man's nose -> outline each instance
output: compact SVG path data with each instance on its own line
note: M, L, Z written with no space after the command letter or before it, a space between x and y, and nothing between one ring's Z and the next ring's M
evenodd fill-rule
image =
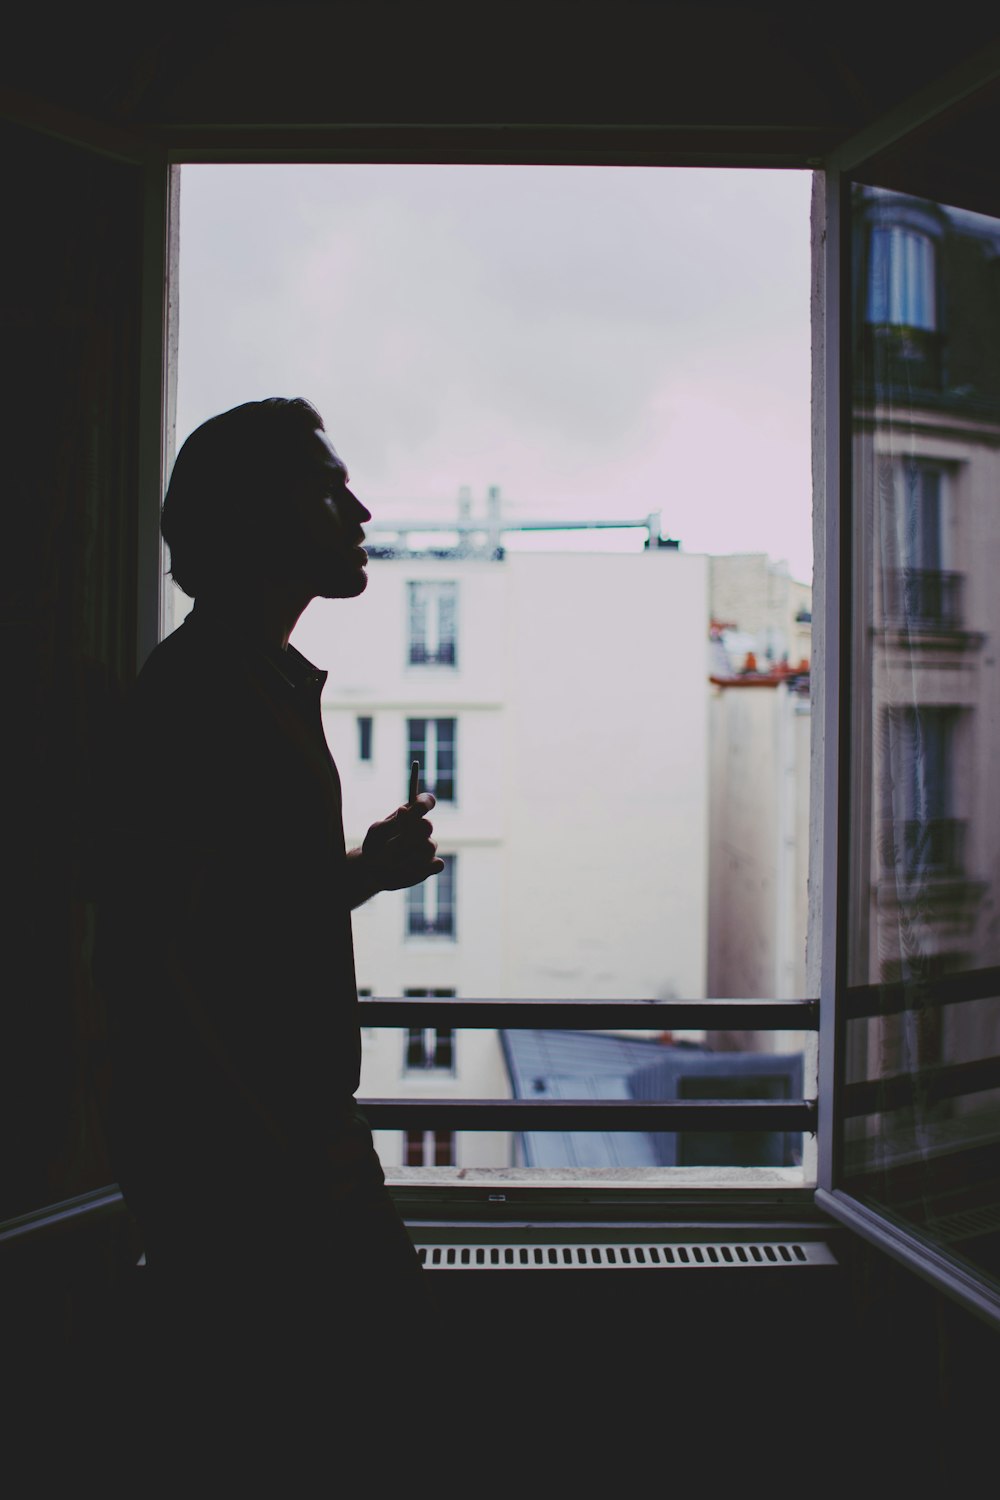
M347 491L356 509L358 515L358 519L363 523L372 520L372 514L367 508L351 491Z

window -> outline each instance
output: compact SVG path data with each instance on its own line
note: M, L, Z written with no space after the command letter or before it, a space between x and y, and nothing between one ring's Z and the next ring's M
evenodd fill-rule
M452 1166L456 1165L455 1146L455 1133L447 1130L406 1130L405 1138L404 1165L409 1167L418 1166Z
M452 1071L454 1064L454 1033L451 1027L407 1028L406 1070L439 1070Z
M453 666L457 665L457 582L425 581L409 582L409 662L416 665L431 664Z
M420 764L420 790L432 793L439 802L455 802L456 736L456 720L452 718L429 719L425 718L412 718L407 720L408 747L406 761L407 770L414 759Z
M947 474L943 465L926 460L912 458L902 461L886 460L885 466L894 501L886 550L885 589L885 611L888 622L913 629L956 628L961 622L961 575L945 569L945 514Z
M998 533L995 501L1000 482L1000 343L984 330L1000 327L1000 220L985 202L967 202L968 186L949 178L957 198L926 202L906 192L908 175L921 167L897 158L895 165L864 163L865 180L849 194L851 263L864 282L847 300L867 328L852 328L849 379L851 435L850 505L841 518L851 537L851 565L842 596L851 621L844 641L851 686L845 701L850 793L843 813L849 875L842 925L845 976L828 979L821 1046L826 1072L840 1060L844 1081L830 1086L835 1116L828 1190L821 1174L819 1202L841 1220L917 1265L953 1295L1000 1318L1000 1269L993 1226L997 1212L996 1150L1000 1135L1000 935L992 918L1000 811L994 775L1000 707L989 645L1000 628L991 561ZM988 1203L989 1230L964 1215ZM924 357L935 339L941 355L934 369ZM866 272L860 248L868 234L872 250ZM884 170L894 187L874 186ZM917 219L936 228L918 234ZM939 337L947 308L947 342ZM965 572L948 571L961 557Z
M489 996L499 975L500 1003L548 998L568 1009L554 1021L568 1032L593 1021L579 999L583 994L618 1006L628 994L645 1001L705 994L704 969L699 964L706 944L701 925L711 914L705 895L704 828L697 815L711 761L702 707L705 704L705 666L692 620L721 620L766 644L746 641L741 659L769 643L798 641L812 603L769 572L764 589L748 576L737 611L704 608L713 580L697 575L692 533L684 537L684 548L669 550L651 545L663 535L659 517L649 516L636 527L634 509L605 510L603 495L647 493L606 483L606 469L598 476L601 498L593 502L594 537L568 530L586 517L569 522L554 562L527 556L537 538L531 528L545 513L541 492L525 488L505 518L510 525L503 556L470 555L465 524L485 525L478 506L462 501L457 518L441 496L441 513L427 517L428 530L422 542L415 524L404 532L402 523L425 519L402 511L396 518L405 545L386 546L372 569L386 588L370 590L372 611L380 594L392 607L387 612L387 684L359 701L357 679L346 679L336 710L353 719L371 705L392 702L400 708L393 756L417 759L425 784L455 796L457 733L447 717L462 712L464 769L474 759L484 785L496 790L454 833L463 851L463 939L483 967L474 981L462 970L463 995ZM833 538L819 562L826 589L816 621L818 658L815 680L825 693L832 659L841 691L864 692L863 673L871 668L870 701L841 735L841 700L825 702L824 737L812 739L827 775L819 831L838 859L849 838L859 835L859 883L852 910L862 922L872 918L864 946L865 983L884 972L880 964L906 960L910 974L915 950L929 959L947 944L973 956L979 935L965 931L978 925L985 936L988 918L978 919L971 879L965 892L949 889L948 931L941 924L925 941L923 910L903 911L894 949L889 926L907 886L937 890L956 881L891 878L967 864L970 873L982 873L983 855L972 844L977 831L970 819L966 849L949 840L956 813L967 816L961 777L956 776L952 726L933 710L972 688L976 662L945 668L933 654L954 644L922 641L914 661L901 661L899 639L885 642L885 588L894 569L896 576L896 608L907 619L933 619L947 613L947 602L933 596L951 556L972 559L977 542L953 532L952 521L964 525L979 497L998 492L984 469L992 394L990 319L961 321L950 276L951 233L935 207L900 219L899 205L883 192L873 204L860 192L860 214L851 262L858 269L854 284L844 286L860 326L853 328L847 357L872 355L883 359L872 381L861 364L843 379L834 367L830 388L855 406L874 460L865 478L875 478L859 501L858 525L852 535L839 513L839 475L828 492ZM797 912L790 901L781 906L769 894L805 890L804 863L818 841L800 838L793 858L789 853L807 820L787 793L793 781L808 786L808 774L799 775L805 700L794 701L780 674L725 699L734 705L726 740L734 806L747 817L739 845L729 840L728 884L740 894L769 896L763 921L736 922L728 896L714 908L724 912L734 948L745 949L766 934L768 973L779 977L767 985L714 990L716 995L813 994L813 980L798 982L798 947L788 940ZM726 1096L727 1083L707 1096L696 1083L686 1084L684 1119L709 1121L682 1132L663 1127L663 1134L690 1135L686 1148L703 1166L732 1165L769 1152L767 1169L791 1174L786 1148L804 1157L798 1186L807 1193L812 1185L815 1112L805 1107L812 1102L813 1053L803 1056L803 1081L752 1085L766 1093L756 1102L776 1105L769 1127L758 1127L763 1111L723 1111L714 1122L710 1109L693 1108ZM457 937L455 855L449 856L444 873L407 893L395 909L405 911L403 930L410 950L396 944L406 980L450 976L466 953L445 946ZM432 1009L433 997L391 1023L404 1029L405 1044L390 1047L391 1066L398 1073L401 1057L415 1070L443 1068L453 1037L438 1023L454 1023L457 1012ZM621 873L634 859L619 860L614 872L592 856L595 842L603 846L635 837L642 859L657 859L658 889L642 868L647 906L640 909ZM599 541L614 523L630 518L632 532L644 530L649 550L610 560L585 557L562 541ZM911 408L914 372L932 389L919 362L928 347L937 349L947 311L947 383L932 390L936 403L916 415ZM531 797L516 805L531 835L530 857L518 859L516 878L506 879L504 861L516 838L525 836L507 815L503 800L508 785L517 785L506 769L517 759L517 775L530 785ZM758 1045L742 1015L722 1023L705 1012L681 1012L703 1036L702 1027L727 1027L720 1065L729 1079L740 1047ZM844 952L846 919L835 901L843 888L843 867L823 870L824 913L830 910L841 925L835 944L823 933L823 950ZM774 768L767 798L776 802L780 837L765 844L749 814L761 809L765 777L756 767ZM394 1120L386 1100L382 1118L398 1131L412 1120L447 1127L462 1119L455 1097L441 1100L441 1113ZM866 745L866 763L836 786L830 768L842 744ZM975 423L982 439L984 473L966 485L966 462L959 445ZM458 586L462 594L463 667L474 657L477 670L462 687L461 709L452 686L457 665ZM971 714L960 714L962 760L980 767L990 764L985 738L980 749L972 744ZM886 846L888 871L879 845L887 774L897 783L892 802L892 840ZM598 809L606 820L598 842L585 819L584 836L570 845L580 808ZM866 612L850 642L839 631L838 600ZM789 1009L791 1040L779 1046L795 1053L800 1023L815 1025L812 1001L804 1002L800 1012ZM712 429L719 453L742 446L738 423ZM619 806L604 807L593 787L606 784L609 764L621 794ZM838 294L840 237L816 235L821 256L831 255ZM948 424L949 403L965 388L975 394L963 418ZM838 797L847 782L859 806L845 830L846 810L838 822ZM566 915L570 941L557 948L549 913ZM460 1063L464 1071L473 1052L473 1025L464 1018ZM841 411L832 412L827 450L840 456ZM676 475L676 490L690 488L705 450L701 434L694 469ZM510 685L531 684L531 699L509 711ZM824 974L824 1002L840 1003L842 980ZM365 918L373 952L386 944L377 917ZM887 711L900 710L891 733L893 755L883 755ZM966 264L980 253L956 218ZM398 683L404 631L409 686L402 695ZM841 195L835 178L837 210L852 214L853 193ZM797 511L805 512L808 477L795 484ZM824 344L832 364L841 347L834 328ZM962 474L961 505L950 506L954 474ZM551 872L572 871L578 888L567 890ZM685 600L692 602L688 619L664 613ZM916 669L939 673L924 693ZM743 504L759 529L766 508ZM518 482L541 486L542 464ZM980 528L981 557L989 556L989 528ZM993 249L983 225L976 226L976 244ZM509 978L511 953L525 958L520 972ZM842 578L839 569L861 559L857 576ZM736 295L728 307L734 318L749 300ZM542 575L551 567L561 574L558 591ZM768 753L749 757L750 734ZM776 1012L763 1014L762 1030L774 1030ZM491 477L482 454L476 485ZM942 1056L956 1039L942 1027ZM739 475L719 491L741 493ZM741 462L741 470L767 471L767 464ZM745 785L739 781L740 764L753 763ZM628 1023L616 1016L603 1020L608 1030ZM661 174L634 173L645 187ZM662 819L650 838L650 808ZM649 654L670 661L667 677ZM972 593L980 612L989 592ZM868 1054L877 1059L889 1057L873 1043ZM418 1160L428 1160L422 1128ZM649 1116L652 1120L676 1120L677 1112ZM960 345L958 332L980 332ZM449 966L430 969L447 952ZM718 287L713 280L709 305L714 308ZM506 923L517 938L505 946ZM984 617L983 636L996 633ZM531 355L529 338L517 342Z
M372 717L367 715L357 717L358 737L358 759L363 762L368 762L372 761L373 721Z
M897 466L897 509L901 554L905 568L926 572L940 572L942 565L942 526L941 503L942 474L939 467L917 460L911 460Z
M450 1027L407 1028L406 1070L453 1070L454 1048L453 1031Z
M455 900L455 855L442 855L444 870L406 891L406 930L408 935L437 935L452 938L456 937Z
M965 826L952 816L952 750L956 712L950 708L921 706L887 710L888 758L887 804L884 817L889 834L885 842L887 864L905 881L961 874L962 868L962 834Z
M867 322L874 324L901 326L931 331L937 328L937 306L935 276L935 245L929 235L905 226L876 224L871 231L869 254L867 300Z
M405 1051L405 1070L440 1070L453 1071L455 1062L454 1031L453 1027L407 1027ZM406 989L405 994L408 998L454 998L456 992L453 988L433 989Z

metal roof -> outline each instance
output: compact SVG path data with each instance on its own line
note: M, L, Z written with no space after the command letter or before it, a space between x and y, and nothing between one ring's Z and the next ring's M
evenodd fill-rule
M654 1065L668 1051L678 1051L677 1045L599 1033L539 1030L504 1030L501 1037L514 1097L530 1099L630 1099L635 1097L630 1081L633 1075ZM519 1135L523 1165L533 1167L628 1168L661 1165L652 1136L643 1132L528 1131ZM702 1052L702 1048L684 1044L684 1050Z

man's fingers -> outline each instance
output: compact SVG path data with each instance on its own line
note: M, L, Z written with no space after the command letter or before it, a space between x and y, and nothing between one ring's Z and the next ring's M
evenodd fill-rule
M406 885L416 885L434 875L440 874L444 868L444 862L439 858L434 858L428 866L421 865L412 867L407 867L405 871L400 872L400 879Z

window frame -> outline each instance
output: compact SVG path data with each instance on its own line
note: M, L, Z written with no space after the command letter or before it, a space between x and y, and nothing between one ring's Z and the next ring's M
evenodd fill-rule
M874 225L869 228L865 292L865 320L869 325L896 328L908 328L931 334L939 332L939 314L937 247L934 235L905 221L887 225ZM897 315L903 303L918 314L918 321ZM883 298L886 305L877 308L884 316L873 316L873 301ZM876 284L876 271L880 271L882 285Z
M456 1069L456 1028L452 1026L443 1027L421 1025L408 1027L404 1042L403 1077L418 1077L433 1074L454 1076ZM429 989L425 988L407 988L404 992L405 999L453 999L457 997L454 987ZM449 1060L445 1063L437 1062L437 1053L443 1031L447 1033ZM419 1045L423 1053L423 1062L410 1064L410 1055L415 1045ZM415 1043L414 1037L419 1033L421 1037L420 1043Z
M429 714L412 715L408 713L406 721L407 754L405 763L407 771L414 758L420 764L420 790L432 793L439 805L457 806L456 796L458 745L457 715L453 713L449 715ZM451 759L451 769L446 778L442 778L440 760L443 725L450 725L450 738L447 733L443 738ZM413 725L423 725L423 737L415 735ZM447 795L442 788L442 782L448 787Z
M404 1131L403 1155L407 1165L427 1168L437 1166L445 1166L452 1170L457 1164L457 1150L456 1131L433 1129L409 1128ZM407 1160L418 1144L422 1158L421 1162L413 1163ZM439 1162L438 1158L442 1153L451 1156L451 1161L447 1163ZM432 1158L429 1162L427 1156Z
M810 960L809 991L820 998L817 1190L737 1192L741 1209L753 1201L795 1214L816 1206L978 1313L1000 1324L1000 1306L978 1281L841 1190L838 1140L842 1098L845 1024L848 796L848 713L851 550L849 495L849 402L843 385L849 332L844 290L848 261L846 195L850 174L867 160L1000 76L1000 52L992 48L961 63L824 157L807 157L784 164L814 171L813 256L813 436L815 553L812 789L815 812L811 834L811 928L817 939ZM154 152L145 238L149 316L143 321L146 378L142 392L140 549L137 559L140 663L156 641L164 574L162 553L151 540L157 532L162 476L172 456L173 383L176 371L176 320L170 268L176 265L176 193L178 168L186 162L437 160L437 148L414 135L409 157L398 149L384 157L361 128L337 126L304 148L273 130L264 144L203 139ZM638 166L738 165L749 170L774 164L755 148L674 147L666 131L654 149L616 134L615 129L564 128L556 145L529 127L507 126L500 145L481 132L462 131L461 160L542 163L568 160ZM495 1194L476 1183L467 1191L455 1185L435 1185L433 1203L473 1203L476 1215L521 1216L527 1210L569 1214L600 1212L692 1216L691 1196L670 1187L597 1190L589 1184ZM695 1215L732 1212L732 1190L695 1192ZM401 1196L420 1216L429 1201L413 1188Z
M822 781L821 870L823 905L820 999L818 1132L819 1166L815 1203L825 1213L983 1319L1000 1329L1000 1296L979 1276L953 1261L883 1213L861 1202L842 1186L841 1123L844 1118L850 894L852 639L852 569L857 541L853 534L851 394L849 387L853 336L848 280L850 263L851 185L873 159L1000 78L1000 56L992 49L959 65L828 155L817 178L817 211L814 215L814 334L813 338L814 492L817 502L817 582L820 592L820 639L814 626L814 651L823 676L822 717L813 729L836 749L824 757Z
M407 580L407 632L406 661L407 669L439 669L450 672L456 670L459 664L458 629L459 590L457 579L418 578ZM434 640L433 654L427 654L426 643L423 655L414 655L417 645L414 629L415 606L419 597L418 591L427 591L422 606L428 617L432 611L434 616L433 630L428 633L425 622L424 641L429 633ZM449 598L451 626L450 639L442 640L442 603Z
M404 936L407 942L439 941L454 942L457 938L457 857L454 853L437 851L445 866L432 886L426 882L408 888L404 894L405 927ZM425 915L428 895L435 901L435 926L415 927L411 925L419 907L421 913ZM442 903L447 907L449 915L449 927L443 930L437 924L441 918Z

